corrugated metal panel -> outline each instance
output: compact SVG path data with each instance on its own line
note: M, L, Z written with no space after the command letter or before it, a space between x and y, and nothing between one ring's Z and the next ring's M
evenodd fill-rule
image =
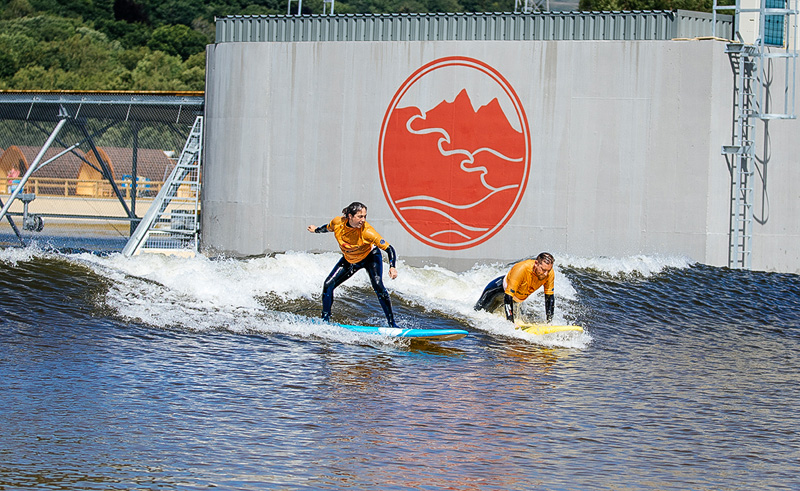
M678 17L677 28L674 37L679 38L694 38L711 36L714 31L712 28L713 24L713 14L707 13L681 10L676 11ZM726 39L733 39L733 16L717 14L716 31L716 36Z
M674 11L586 12L557 12L521 14L511 13L402 14L364 14L285 16L229 16L216 18L216 42L380 41L475 40L663 40L712 36L712 14L679 10ZM717 15L717 34L729 39L732 31L732 16Z

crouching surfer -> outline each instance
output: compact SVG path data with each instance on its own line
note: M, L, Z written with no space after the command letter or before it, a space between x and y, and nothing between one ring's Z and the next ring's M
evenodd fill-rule
M343 255L324 282L322 297L322 319L329 323L334 295L334 289L362 268L366 269L370 280L390 327L396 327L389 294L382 281L383 263L380 250L386 251L390 266L388 271L389 277L394 280L397 276L396 263L396 254L394 248L381 237L370 224L366 222L367 208L363 203L353 202L342 211L343 216L334 217L328 224L319 227L309 226L308 231L314 233L333 232Z
M515 264L507 274L491 281L484 290L474 309L492 312L502 304L506 317L509 321L514 322L514 304L525 300L530 295L543 286L545 298L545 312L548 324L552 321L555 303L554 296L554 273L553 268L554 258L550 253L542 252L534 259L524 260Z

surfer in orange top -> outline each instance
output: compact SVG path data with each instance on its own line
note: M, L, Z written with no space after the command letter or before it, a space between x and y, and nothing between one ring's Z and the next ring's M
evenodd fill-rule
M486 287L474 308L478 310L494 311L502 302L506 316L509 321L514 322L514 303L523 301L540 287L544 286L545 302L545 312L548 324L552 321L554 310L554 273L553 269L554 258L550 253L542 252L536 258L522 261L515 264L505 276L501 276L490 282Z
M393 247L384 240L366 220L367 208L363 203L353 202L342 211L343 215L333 219L327 224L319 227L309 226L308 231L314 233L334 232L343 255L324 282L322 298L323 304L322 319L329 323L334 289L362 268L367 270L371 282L390 327L397 327L394 320L389 294L382 282L383 261L379 249L386 250L389 261L389 277L394 280L397 276L396 263L396 255Z

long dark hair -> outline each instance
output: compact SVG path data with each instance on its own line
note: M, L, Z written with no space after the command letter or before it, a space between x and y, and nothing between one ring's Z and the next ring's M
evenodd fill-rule
M341 211L346 218L352 216L353 216L363 209L365 210L368 208L363 203L357 202L353 202Z

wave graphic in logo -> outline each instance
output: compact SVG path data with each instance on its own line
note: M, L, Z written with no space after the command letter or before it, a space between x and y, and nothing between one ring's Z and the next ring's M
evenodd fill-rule
M477 60L460 57L441 58L420 68L399 89L385 115L380 139L379 162L383 191L396 217L410 233L423 242L436 248L453 250L470 248L486 241L501 229L513 215L525 190L530 166L530 140L526 116L517 95L508 83L496 70ZM441 94L436 77L465 81L457 94ZM488 102L484 104L469 92L479 93Z

